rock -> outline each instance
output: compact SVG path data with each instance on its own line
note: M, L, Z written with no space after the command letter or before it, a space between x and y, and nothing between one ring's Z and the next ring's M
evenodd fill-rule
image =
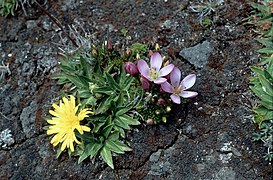
M209 57L213 50L213 47L209 41L204 41L204 42L193 47L186 48L179 52L179 55L186 59L186 60L192 64L197 68L202 68L206 65L208 61L208 57Z
M35 126L35 114L37 107L37 103L38 102L34 101L28 107L24 108L20 116L20 120L22 125L23 130L27 138L33 137L37 130Z
M221 171L218 171L215 175L215 180L235 180L235 176L236 174L231 167L224 167L219 170Z
M27 29L28 29L32 30L33 28L37 27L37 22L34 20L30 20L26 22Z

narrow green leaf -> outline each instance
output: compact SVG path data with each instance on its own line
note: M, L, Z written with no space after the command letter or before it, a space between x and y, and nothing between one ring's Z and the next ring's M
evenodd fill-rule
M124 114L130 110L131 110L132 107L131 106L129 107L122 107L118 108L121 109L117 111L116 114L117 117Z
M273 87L271 83L263 76L260 75L258 76L260 81L261 82L263 91L273 97Z
M93 144L90 144L90 143L86 145L83 152L80 156L78 160L78 164L79 164L83 161L89 156L90 156L90 153L93 146Z
M259 42L263 45L267 47L273 47L273 43L272 40L268 39L258 39L258 43Z
M119 138L119 134L116 130L115 132L111 133L108 138L109 140L114 141L118 140Z
M105 97L102 101L99 106L95 112L97 114L103 113L107 111L110 107L112 100L113 102L114 97L110 96L109 97Z
M114 169L114 167L112 157L111 151L106 147L105 146L101 149L100 154L103 159L108 165L109 166L113 169Z
M105 123L106 122L95 122L97 123L93 123L95 124L93 130L92 128L92 132L98 133L98 132L100 129Z
M106 139L107 138L108 138L109 135L112 130L113 126L114 126L114 124L110 124L106 126L102 131L102 132Z
M125 129L129 130L130 128L128 124L120 119L120 117L115 117L115 119L113 121L115 124L116 125L124 129Z
M120 141L115 141L115 144L124 151L132 151L132 149L125 144Z
M123 128L118 126L114 126L114 128L118 133L119 131L119 135L120 134L122 138L125 138L125 132Z
M263 48L261 49L260 49L256 52L260 53L269 54L273 54L273 48Z
M121 120L122 121L129 125L138 125L141 123L137 120L136 120L129 116L125 114L121 115L123 116L119 116L119 117Z
M264 75L264 70L260 68L255 66L251 66L250 69L255 73L258 75Z
M105 72L106 77L107 81L108 82L110 87L114 90L120 90L120 87L119 86L112 76L107 72Z
M110 95L114 95L115 93L112 89L112 88L108 86L104 86L102 87L96 88L94 91L94 93L100 93Z
M106 140L105 145L105 146L111 150L112 151L119 154L124 154L124 151L119 146L115 144L116 143L110 140Z
M85 76L89 78L93 77L92 76L91 70L91 66L87 63L86 59L84 59L81 55L80 58L81 66Z
M270 100L263 100L260 102L262 106L266 107L268 110L273 110L273 103L272 98L270 102ZM273 117L272 116L272 118L273 118Z
M135 79L131 76L128 76L126 80L124 82L121 87L123 88L121 89L125 91L129 89L131 85L134 80Z
M103 144L101 143L97 143L93 144L93 146L90 152L90 159L91 159L95 156L96 156L99 151L103 146Z

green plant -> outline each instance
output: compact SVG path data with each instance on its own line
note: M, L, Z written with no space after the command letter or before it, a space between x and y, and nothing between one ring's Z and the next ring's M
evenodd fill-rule
M88 43L83 43L81 48L69 55L65 55L60 64L61 71L52 77L58 80L58 84L63 85L68 89L59 104L52 104L54 109L48 112L53 116L44 117L50 125L45 127L48 135L54 135L50 143L58 147L57 156L59 156L66 148L71 155L79 156L79 163L88 158L94 159L98 154L111 168L114 168L112 154L123 154L127 151L133 150L126 144L126 132L133 126L138 125L142 122L149 125L167 122L167 117L171 110L173 102L179 104L186 101L180 97L185 98L195 97L198 93L186 90L194 85L196 78L193 74L186 77L180 82L181 73L179 69L172 64L163 64L163 59L159 52L155 52L148 51L147 45L139 43L133 44L130 48L126 48L125 52L112 45L111 41L107 40L101 45L95 45L89 46ZM148 53L150 53L150 65L149 67L145 59ZM137 66L134 62L136 57L141 57L144 59L137 59ZM170 84L165 76L170 74ZM88 46L92 48L87 52Z
M224 1L222 0L210 0L206 1L200 0L198 4L197 5L193 5L189 6L190 10L193 12L198 14L198 19L200 23L206 25L208 23L208 19L212 20L212 17L210 17L215 11L217 7L218 6L222 4L223 4ZM211 21L210 24L212 23Z
M79 156L79 162L81 162L88 157L92 158L99 154L108 165L113 169L112 153L122 154L126 151L130 151L131 149L119 139L125 138L125 131L130 129L130 125L139 125L138 117L134 114L134 109L140 98L143 90L134 86L135 80L132 76L128 76L125 71L122 61L116 54L118 52L110 51L104 46L101 48L96 48L93 52L94 57L89 59L85 58L79 54L72 57L66 57L61 63L60 67L62 72L54 76L58 81L59 84L65 84L73 89L72 94L80 99L82 107L87 107L95 113L87 119L87 123L91 130L89 134L78 135L84 143L79 146L77 146L75 154Z
M255 66L250 67L250 68L254 74L250 79L250 88L255 95L260 99L257 104L253 109L255 122L259 125L260 132L254 134L254 140L262 140L267 150L265 157L265 159L271 161L273 156L272 153L272 142L273 144L272 135L273 111L273 49L273 45L272 41L273 37L273 25L272 27L273 18L272 14L273 10L273 1L264 1L260 3L252 3L252 7L257 11L248 19L248 24L252 24L256 25L256 31L261 37L257 40L264 46L257 51L261 54L260 62Z
M263 146L267 148L267 151L265 155L264 156L265 159L269 161L272 161L273 157L273 124L273 120L269 121L262 124L260 129L261 129L259 133L254 133L253 136L253 140L256 141L261 141L263 142Z
M123 37L126 37L128 32L128 31L129 30L124 28L120 30L121 33Z
M22 8L25 14L27 14L24 6L27 5L29 6L35 2L37 1L35 0L0 0L0 3L1 15L7 17L10 13L13 17L15 14L15 10L16 10L20 7ZM47 1L43 2L46 3L46 2Z

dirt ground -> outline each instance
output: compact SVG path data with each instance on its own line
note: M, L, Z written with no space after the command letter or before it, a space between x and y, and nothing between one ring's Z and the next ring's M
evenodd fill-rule
M252 141L252 135L257 129L250 110L247 106L247 101L244 96L251 97L248 87L248 79L250 75L249 66L258 62L258 55L256 51L259 47L251 27L243 24L242 20L250 15L251 9L246 1L227 0L217 7L213 15L213 24L209 27L203 27L197 19L198 15L192 12L189 7L199 1L145 0L110 0L106 1L76 0L62 1L49 1L45 7L53 15L68 29L68 25L82 25L93 42L102 41L106 35L115 43L122 42L129 45L135 42L152 44L159 43L163 53L180 67L184 76L192 72L197 73L197 82L191 90L199 92L198 96L185 105L175 107L173 115L169 119L166 125L147 126L142 125L128 133L128 139L133 151L114 158L115 171L111 169L99 158L94 162L88 160L78 165L76 156L70 158L65 154L58 159L55 158L56 153L49 142L49 138L42 129L45 124L42 116L46 114L58 96L61 89L50 76L58 70L57 66L61 44L65 37L57 26L36 6L27 8L28 16L19 11L15 17L0 17L0 63L9 64L11 74L6 73L0 83L0 132L6 129L10 129L14 142L5 148L0 147L0 179L22 180L27 179L138 179L181 179L185 180L200 179L243 180L272 179L272 165L265 161L263 157L264 150L262 143ZM121 29L127 29L128 33L125 39L120 32Z

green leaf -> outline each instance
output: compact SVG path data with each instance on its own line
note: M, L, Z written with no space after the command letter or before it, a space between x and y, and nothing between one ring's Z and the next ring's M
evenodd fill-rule
M97 114L103 113L107 111L110 107L111 103L114 99L114 97L112 96L108 96L110 97L105 97L102 101L99 106L95 112Z
M105 123L106 122L96 122L93 129L92 128L92 132L98 133L98 132L100 129Z
M85 99L90 97L91 95L91 94L89 90L90 89L85 88L87 89L78 89L78 90L80 97L80 98L84 98Z
M92 69L90 65L87 63L86 59L84 59L81 55L80 58L81 66L85 76L89 78L93 77L92 76L92 74L91 69Z
M263 45L267 47L273 47L273 43L272 40L268 39L258 39L258 43L259 42Z
M79 88L83 88L86 87L87 84L86 84L80 80L78 76L70 75L66 74L66 78L71 82L77 87Z
M138 125L141 123L137 120L136 120L129 116L125 114L121 115L123 116L119 116L119 117L121 120L122 121L129 125Z
M256 52L260 53L269 54L273 54L273 48L263 48L261 49L260 49Z
M263 76L260 75L258 76L260 81L261 82L263 91L273 97L273 87L271 83Z
M115 93L112 89L112 88L108 86L105 86L97 88L94 90L94 93L100 93L110 95L116 94Z
M91 153L92 147L95 145L93 144L89 143L91 144L87 144L86 147L85 147L83 152L80 156L78 160L78 164L79 164L89 156L90 156L90 151Z
M119 139L119 134L116 130L115 132L111 133L108 138L108 140L115 141Z
M119 131L119 135L120 134L122 138L125 138L125 132L123 128L118 126L114 126L114 128L118 133Z
M109 166L113 169L114 169L114 167L112 157L111 151L106 147L104 146L100 152L100 154L103 159L108 165Z
M62 151L61 150L61 146L59 146L57 150L56 158L59 158L60 154L61 156Z
M128 76L124 82L123 82L121 86L123 91L125 91L129 89L131 85L134 80L135 79L131 76Z
M124 151L132 151L132 149L120 141L115 141L115 143L118 147Z
M90 105L95 106L96 104L97 99L95 97L91 96L87 99L85 99L85 104L86 104Z
M103 144L101 143L97 143L93 144L93 146L90 152L90 159L91 159L95 156L96 156L99 151L103 146Z
M119 146L115 144L115 142L110 140L106 140L105 145L105 146L111 150L112 151L119 154L124 154L124 151Z
M111 75L107 72L105 72L106 77L107 81L108 82L110 87L114 90L118 90L119 92L120 88L119 85L117 83Z
M263 106L270 110L273 110L273 103L272 99L270 100L263 100L260 102L262 106ZM273 98L273 97L272 96L272 98ZM273 117L272 116L272 118L273 118Z
M124 114L133 108L130 106L128 107L122 107L118 108L121 109L116 112L116 116L119 116Z
M258 75L264 75L264 70L260 68L255 66L251 66L250 69L255 73Z
M273 78L271 74L266 70L264 70L264 75L267 80L272 83L273 82Z
M255 117L255 121L259 126L260 128L262 124L265 121L272 120L273 118L273 111L261 106L256 107L253 111L256 113Z
M108 138L109 135L112 130L112 129L114 125L115 124L110 123L112 124L107 125L102 131L102 132L106 139L107 138Z
M124 129L125 129L129 130L130 128L128 124L120 119L120 117L115 117L115 119L113 121L115 124L116 125Z

